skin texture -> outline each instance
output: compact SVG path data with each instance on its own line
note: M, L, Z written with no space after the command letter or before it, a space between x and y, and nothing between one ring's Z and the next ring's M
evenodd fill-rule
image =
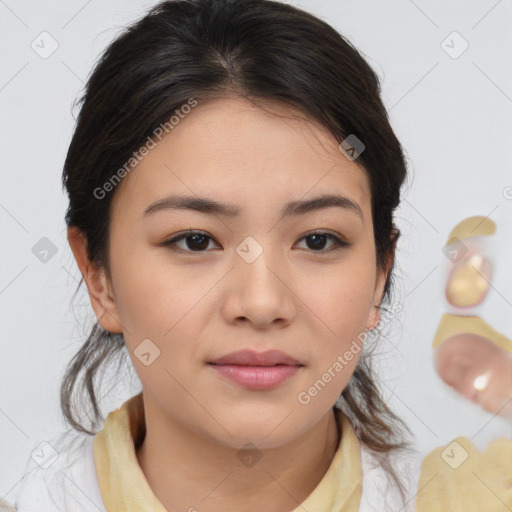
M308 390L364 330L376 326L386 273L376 268L369 182L364 169L341 154L336 141L325 129L289 107L268 101L263 109L244 99L228 97L198 104L117 186L112 207L110 248L111 280L87 261L83 238L72 228L67 237L86 282L94 311L105 330L123 333L134 366L142 382L147 434L136 456L154 493L168 510L186 510L194 506L203 511L248 510L291 511L311 493L326 472L340 441L332 408L356 368L360 352L305 406L297 400L298 393ZM277 348L298 359L304 365L299 372L276 388L258 391L246 389L218 375L206 362L246 347L260 352ZM171 194L195 195L236 204L243 212L231 218L186 210L157 212L142 218L146 206ZM326 192L346 195L362 208L363 220L349 210L333 207L279 220L279 212L287 201L313 198ZM205 231L208 236L200 253L183 238L177 246L186 252L178 253L161 244L188 229ZM133 354L138 345L148 337L160 350L160 355L147 367ZM248 235L254 238L264 251L249 264L235 250ZM305 234L318 228L352 244L338 249L328 237L318 248ZM248 441L258 448L261 458L253 467L244 466L236 454Z

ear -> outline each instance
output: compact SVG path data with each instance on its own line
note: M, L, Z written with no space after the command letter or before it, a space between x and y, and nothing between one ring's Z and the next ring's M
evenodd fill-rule
M376 327L380 319L380 311L378 307L381 303L383 296L384 288L386 280L395 257L396 239L395 239L384 269L379 267L377 271L375 289L371 309L369 315L367 328L370 330Z
M67 234L67 238L76 261L87 287L92 307L96 315L101 326L106 330L115 333L121 333L122 329L114 296L111 292L111 284L106 275L105 270L90 262L87 253L87 241L85 236L82 231L75 227L69 227Z

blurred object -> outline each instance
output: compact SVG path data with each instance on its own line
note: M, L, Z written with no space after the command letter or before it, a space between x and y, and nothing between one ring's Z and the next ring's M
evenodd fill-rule
M436 448L423 459L415 506L417 512L449 512L460 511L499 512L512 509L512 442L503 438L492 440L483 452L479 451L470 440L464 437L459 437L446 446Z
M457 265L450 276L446 287L445 294L447 299L452 305L460 307L468 307L477 305L484 300L490 288L490 282L492 279L492 265L488 259L479 254L475 254L468 258L465 258L463 263Z
M0 512L16 512L16 508L11 504L5 501L0 498Z
M496 414L512 422L512 354L505 351L487 338L475 333L460 333L447 338L434 352L434 360L436 369L442 380L466 398L479 405L485 410L491 413Z
M497 331L475 313L476 308L484 301L490 289L493 272L493 249L490 236L496 232L496 224L487 217L474 216L463 220L451 231L446 246L442 249L447 259L444 264L445 298L448 302L447 309L451 309L454 313L445 313L442 317L433 342L434 355L433 359L436 370L443 381L460 395L478 405L486 411L499 416L512 423L512 340Z

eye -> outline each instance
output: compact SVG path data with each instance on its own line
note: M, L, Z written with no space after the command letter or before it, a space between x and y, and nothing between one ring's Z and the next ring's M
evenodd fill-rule
M309 247L314 249L313 252L322 252L324 253L350 246L351 244L342 240L336 236L330 233L321 231L315 231L304 236L299 240L310 240ZM330 249L324 250L325 242L327 240L331 240L333 244Z
M204 252L208 245L209 240L214 240L205 233L200 231L188 231L163 243L164 246L168 247L172 250L180 252ZM186 249L181 248L177 244L184 239Z
M202 231L188 231L179 235L164 242L162 245L174 251L181 252L206 252L210 241L214 239ZM316 231L303 236L300 240L307 240L310 242L307 246L315 252L324 253L352 245L342 240L336 236L330 233L321 231ZM330 249L324 250L326 240L330 240L333 244ZM178 243L184 241L185 247L178 246Z

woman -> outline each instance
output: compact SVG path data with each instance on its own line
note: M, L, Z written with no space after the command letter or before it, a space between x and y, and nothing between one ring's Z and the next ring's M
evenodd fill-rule
M33 470L24 481L17 500L18 510L217 510L322 511L413 510L420 468L405 436L406 427L386 405L373 378L369 361L375 331L393 316L397 306L383 307L390 298L395 247L400 233L392 221L406 173L405 158L382 105L378 78L356 49L326 23L292 6L264 0L178 0L162 2L117 38L107 49L90 76L64 167L63 182L69 195L68 240L86 285L98 322L69 367L61 389L64 415L81 435L72 447L67 437L51 446L60 457ZM143 389L108 416L102 429L94 379L104 363L127 352ZM71 401L81 373L96 421L84 427Z

